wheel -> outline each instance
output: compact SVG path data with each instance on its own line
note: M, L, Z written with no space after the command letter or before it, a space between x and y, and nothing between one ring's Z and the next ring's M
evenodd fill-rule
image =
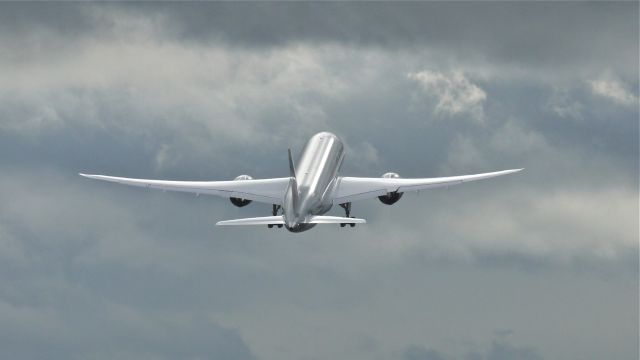
M282 228L283 226L283 224L277 224L278 229L279 228Z
M273 224L268 224L268 226L267 224L268 228L271 228L269 229L273 228Z
M342 227L342 228L346 226L346 224L344 223L340 223L340 227Z
M355 228L355 225L357 224L353 223L348 224L353 228L354 226Z

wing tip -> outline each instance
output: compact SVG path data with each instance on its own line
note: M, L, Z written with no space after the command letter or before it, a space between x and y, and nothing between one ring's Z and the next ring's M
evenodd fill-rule
M494 174L499 175L504 175L516 173L521 171L525 169L523 168L519 168L517 169L511 169L499 171L494 173Z

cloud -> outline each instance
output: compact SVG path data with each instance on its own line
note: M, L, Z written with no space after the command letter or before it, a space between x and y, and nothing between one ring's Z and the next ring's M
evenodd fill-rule
M578 120L582 119L582 112L584 109L584 105L580 102L572 98L570 92L567 90L555 89L550 97L549 96L548 106L555 114L561 118Z
M541 360L542 357L535 348L514 346L504 341L493 341L490 348L484 356L481 354L473 354L472 358L476 359L497 360ZM476 356L480 355L480 357Z
M402 358L405 360L445 360L445 357L439 352L435 350L417 346L409 346L405 351Z
M273 47L304 43L316 45L323 43L340 43L350 47L381 47L394 50L425 47L441 49L452 53L455 58L471 58L475 61L505 64L522 64L529 68L542 68L546 70L581 71L595 64L609 63L630 75L636 72L638 46L634 41L638 28L635 16L638 4L560 4L540 3L518 4L413 3L391 4L380 3L372 4L347 3L321 4L170 4L153 5L144 3L121 6L101 6L102 13L113 11L114 15L123 12L160 19L163 38L175 41L207 43L223 41L234 46L249 47Z
M494 4L428 3L378 4L244 4L222 3L196 4L68 4L41 6L26 4L4 4L0 22L3 46L13 49L0 55L15 62L32 61L33 57L77 54L79 45L126 36L130 38L151 39L160 43L179 43L187 46L223 43L233 47L266 49L299 44L317 45L340 44L349 48L384 48L392 51L423 50L446 53L447 61L497 66L500 72L510 69L519 69L554 79L565 77L584 77L607 66L615 68L625 78L637 79L638 45L635 40L638 27L635 16L638 5L634 3L574 4L533 3L527 4ZM157 36L147 37L144 31L153 31Z
M198 314L192 318L171 316L159 317L154 314L116 304L109 304L96 297L88 297L83 293L73 289L66 290L82 298L82 302L76 299L73 311L68 310L57 296L46 307L18 305L0 301L0 318L5 326L1 332L3 336L3 352L9 356L22 359L37 359L43 356L54 359L78 358L109 359L113 358L126 359L171 359L216 358L251 360L256 359L236 331L228 330ZM116 347L112 346L113 342L118 343ZM94 302L89 305L83 301ZM46 291L51 288L42 288Z
M166 287L172 281L162 273L176 274L183 265L177 248L170 250L159 244L160 238L153 238L137 225L126 209L97 193L84 193L69 177L50 172L19 172L1 174L0 236L2 288L0 292L0 342L6 354L22 359L36 359L44 356L57 359L69 358L176 359L198 358L255 359L254 355L237 330L221 326L199 307L170 306L170 302L154 301L149 289L135 295L136 282L130 274L139 271L147 273L146 284L162 277ZM49 191L24 192L40 177L48 179ZM119 231L113 232L110 228L111 220L119 223ZM147 299L141 306L135 300L136 295ZM130 286L124 299L118 292ZM170 268L158 267L161 258ZM85 201L92 198L97 201L91 205Z
M630 106L636 104L638 100L636 96L629 91L621 82L609 76L605 76L605 77L595 80L588 81L593 94L604 97L621 105Z
M471 351L461 356L454 356L436 350L414 345L408 347L405 351L402 357L403 360L443 360L454 359L477 360L541 360L543 359L538 350L532 347L518 346L511 344L506 339L492 341L490 347L484 351Z
M442 73L425 70L418 72L408 74L408 78L418 83L427 96L437 99L434 110L435 115L444 115L446 116L466 114L481 122L484 117L483 105L487 98L486 92L475 84L471 83L465 75L460 71L455 71L449 74Z

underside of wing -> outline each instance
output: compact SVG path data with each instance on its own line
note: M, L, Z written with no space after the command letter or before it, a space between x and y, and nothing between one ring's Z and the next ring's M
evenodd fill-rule
M372 178L350 177L340 177L337 182L333 197L334 204L338 204L382 196L394 192L402 192L424 190L439 187L450 186L466 182L490 178L515 173L523 169L514 169L494 172L470 175L434 178L419 178L415 179L393 178Z
M287 188L289 184L290 178L255 179L247 180L217 181L177 181L137 179L99 175L89 175L80 173L84 177L127 185L142 187L167 191L173 191L220 196L227 198L238 198L260 202L281 205Z

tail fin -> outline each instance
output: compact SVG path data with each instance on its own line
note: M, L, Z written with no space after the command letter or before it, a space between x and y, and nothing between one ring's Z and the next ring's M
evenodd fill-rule
M291 179L290 182L290 186L292 193L293 200L293 204L297 204L298 202L297 198L299 193L298 193L296 176L294 164L292 158L291 149L288 149L288 156L290 175Z
M295 178L296 178L295 169L294 164L292 158L291 150L289 147L288 152L289 167L290 173L290 177Z

